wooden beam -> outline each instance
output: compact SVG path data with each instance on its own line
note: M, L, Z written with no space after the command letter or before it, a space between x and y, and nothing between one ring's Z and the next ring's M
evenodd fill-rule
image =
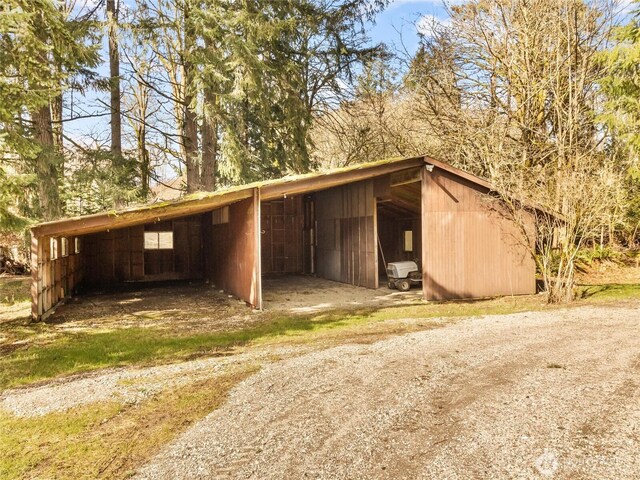
M420 204L416 204L409 201L401 197L396 194L392 194L387 198L378 200L382 203L387 206L394 206L398 209L405 210L413 213L419 215L421 211Z
M433 165L433 166L450 173L486 189L491 190L491 184L487 181L479 177L452 166L447 163L440 161L428 156L424 156L424 162L429 165Z
M40 243L38 237L32 235L31 240L31 266L32 282L30 291L31 293L31 315L33 320L37 321L40 317L40 310L41 304L40 297L41 287L39 262L41 257L40 254Z
M391 175L390 184L391 187L396 187L421 181L421 168L415 168L413 169L409 169L394 173Z
M254 224L254 233L255 237L254 244L254 283L255 287L254 298L254 308L260 310L263 308L262 295L262 270L261 247L261 242L262 238L261 231L261 206L260 189L256 188L254 191L254 214L253 218Z

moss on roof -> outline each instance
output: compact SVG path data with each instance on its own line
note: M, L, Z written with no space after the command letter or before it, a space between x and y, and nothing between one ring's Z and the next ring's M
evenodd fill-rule
M276 179L271 179L233 186L211 192L198 192L186 195L178 199L144 204L133 205L123 209L116 210L112 209L93 214L62 218L57 220L39 223L33 226L33 229L62 222L67 222L101 216L117 217L128 214L137 213L142 213L177 205L182 205L223 196L231 193L274 185L284 184L308 179L366 169L402 161L420 158L420 156L414 157L394 157L376 161L356 164L344 167L320 170L303 174L289 175Z

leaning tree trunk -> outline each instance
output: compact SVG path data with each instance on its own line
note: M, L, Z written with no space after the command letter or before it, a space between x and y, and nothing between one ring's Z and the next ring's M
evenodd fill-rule
M140 192L142 197L145 199L150 195L150 158L146 143L146 125L144 121L136 128L136 135L138 156L138 160L140 164L141 186Z

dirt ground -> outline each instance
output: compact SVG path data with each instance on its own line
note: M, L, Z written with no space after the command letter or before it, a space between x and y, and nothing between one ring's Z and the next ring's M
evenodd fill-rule
M59 325L61 329L76 330L100 328L156 327L178 328L185 332L197 330L209 332L243 328L262 320L260 313L247 308L245 302L205 283L173 282L164 284L148 285L138 284L113 292L94 292L75 297L57 309L47 322ZM420 288L415 288L406 293L384 287L376 290L362 288L304 275L289 275L264 278L264 312L282 312L290 314L304 314L349 307L397 305L422 302Z
M163 284L139 284L114 292L94 292L77 296L58 308L46 322L59 324L61 328L76 330L102 328L152 327L157 328L180 329L186 332L195 330L218 331L244 327L252 321L252 312L246 306L245 302L224 293L204 283L176 282Z
M312 313L330 309L369 306L387 306L416 303L422 301L422 289L416 286L407 292L389 289L381 282L381 289L368 289L303 275L288 275L263 278L263 298L266 310L286 311L292 313Z
M640 477L640 301L610 306L588 306L563 310L472 318L437 329L396 337L368 345L346 345L270 364L234 389L228 402L182 435L138 473L137 479L194 478L316 478L320 479L481 478L556 478L631 479Z

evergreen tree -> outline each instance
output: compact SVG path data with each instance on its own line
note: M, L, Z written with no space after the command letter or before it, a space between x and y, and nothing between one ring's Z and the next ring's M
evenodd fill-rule
M636 1L632 19L628 24L618 29L614 46L602 55L602 63L607 74L600 83L607 96L607 110L601 117L620 141L612 145L614 151L626 147L627 151L616 159L627 163L627 174L626 178L628 197L628 207L623 228L626 232L624 240L630 247L640 240L640 2Z
M35 204L33 214L44 219L54 219L62 214L62 204L60 199L61 161L60 149L56 149L51 105L60 94L70 76L82 69L96 64L98 55L95 47L85 45L82 40L86 30L68 22L64 13L50 0L6 0L0 8L0 121L0 141L2 145L3 163L12 166L12 171L24 174L34 173L36 180Z

